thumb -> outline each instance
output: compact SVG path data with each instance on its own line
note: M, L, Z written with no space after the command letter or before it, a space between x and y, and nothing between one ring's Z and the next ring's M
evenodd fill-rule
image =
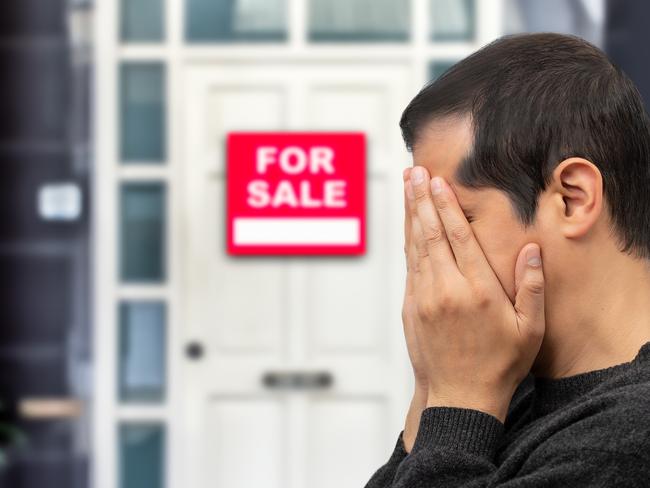
M517 260L515 272L515 302L514 307L517 317L520 334L528 334L532 338L543 338L545 327L544 298L544 279L540 247L534 243L530 243L522 248Z

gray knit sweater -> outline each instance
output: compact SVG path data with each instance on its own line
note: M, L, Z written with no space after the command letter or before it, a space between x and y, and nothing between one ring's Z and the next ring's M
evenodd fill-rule
M372 476L365 488L529 487L650 487L650 341L642 346L633 361L606 368L559 379L540 378L530 375L521 383L513 396L505 424L493 416L476 410L451 407L430 407L423 411L417 436L410 454L405 453L401 432L390 460Z

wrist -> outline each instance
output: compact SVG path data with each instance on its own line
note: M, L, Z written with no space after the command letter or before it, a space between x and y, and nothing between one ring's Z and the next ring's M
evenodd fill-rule
M426 403L428 394L429 386L427 381L421 381L415 380L414 391L413 397L415 398L422 399L423 402Z
M492 415L473 409L446 407L428 408L423 411L416 440L411 452L415 454L424 450L434 448L446 450L451 449L483 457L493 461L497 446L504 432L504 424Z
M403 439L405 451L409 453L413 446L418 430L422 411L426 408L428 396L426 386L418 385L416 385L406 418L404 430L402 438Z

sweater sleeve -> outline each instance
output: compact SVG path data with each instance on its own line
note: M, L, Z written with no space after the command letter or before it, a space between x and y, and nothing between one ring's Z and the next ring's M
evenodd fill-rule
M497 447L504 434L504 426L496 417L477 410L452 407L430 407L423 411L417 436L412 451L398 466L391 488L474 488L491 487L514 488L548 488L560 486L585 487L641 487L649 475L650 469L645 467L648 463L627 454L575 446L569 449L543 449L523 461L523 466L514 477L504 479L497 470L495 459Z
M385 464L376 471L365 486L365 488L388 488L392 487L393 479L399 465L407 456L403 440L403 431L401 431L392 454L386 464Z

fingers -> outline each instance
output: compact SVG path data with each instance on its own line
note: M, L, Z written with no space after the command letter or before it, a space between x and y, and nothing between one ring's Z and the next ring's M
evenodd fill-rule
M406 186L409 184L410 178L411 167L407 167L403 172L404 192L403 196L404 198L404 211L405 215L404 220L404 252L406 258L409 247L410 240L410 236L411 220L406 191ZM407 260L407 270L408 268L408 258Z
M428 172L424 167L417 166L411 171L410 178L412 189L409 205L412 223L411 228L411 238L415 243L418 256L419 267L429 273L435 273L439 278L446 277L452 277L459 274L452 251L446 237L445 229L439 217L433 202L429 182L430 178Z
M434 269L426 251L420 243L424 241L422 227L419 219L412 213L417 211L415 207L415 200L412 188L410 182L408 182L407 193L411 215L411 235L409 253L409 261L410 265L409 280L410 292L412 300L410 302L411 318L416 329L419 322L419 312L425 308L434 301L436 287L441 287L444 276L440 273L434 273Z
M405 217L405 242L404 247L407 270L405 295L412 295L414 288L413 277L417 263L417 254L411 237L410 239L412 223L408 201L409 201L408 193L410 192L410 180L404 180L404 195Z
M537 343L541 343L545 330L545 310L544 293L545 283L541 258L541 251L538 245L534 243L529 243L521 249L516 263L515 276L516 297L514 306L517 316L520 336L525 340Z
M462 275L471 280L480 280L485 283L496 278L492 269L488 262L458 201L454 192L442 177L431 178L430 185L436 209L444 227L447 238L453 252L456 264Z

